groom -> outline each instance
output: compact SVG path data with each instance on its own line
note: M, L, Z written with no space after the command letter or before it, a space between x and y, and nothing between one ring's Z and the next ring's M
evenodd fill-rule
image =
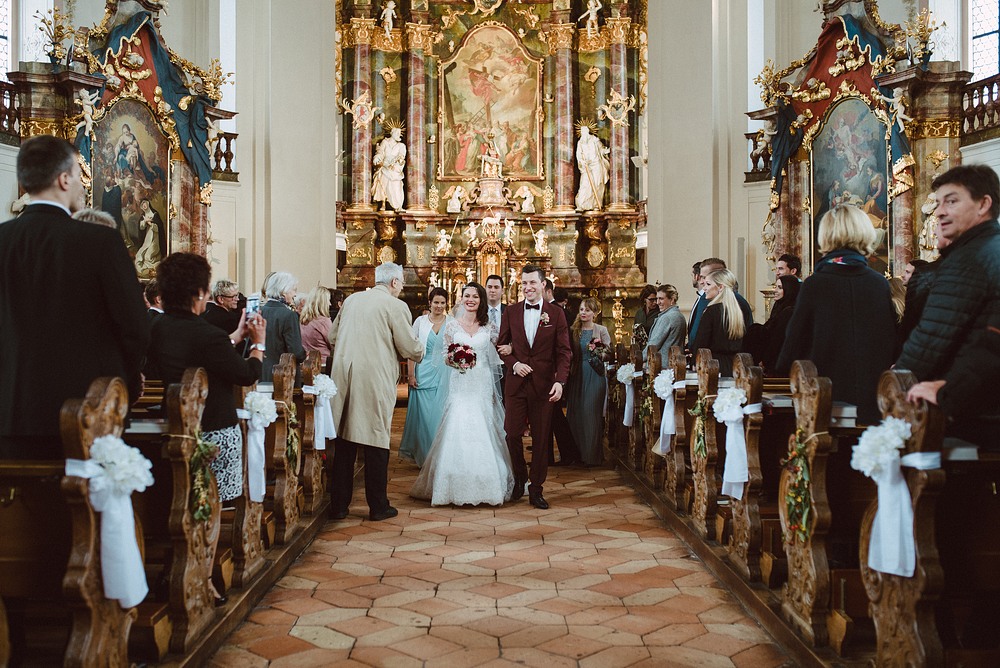
M542 494L542 487L547 475L548 463L547 443L550 433L553 408L561 398L569 373L572 355L566 318L562 309L543 300L544 278L542 268L527 264L522 270L522 287L525 300L509 307L503 313L497 346L511 345L510 355L502 356L507 372L505 395L506 412L505 425L507 446L510 452L515 481L511 502L523 497L525 482L530 479L529 498L531 506L546 510L549 506ZM530 477L525 462L522 439L525 422L530 426L533 447Z

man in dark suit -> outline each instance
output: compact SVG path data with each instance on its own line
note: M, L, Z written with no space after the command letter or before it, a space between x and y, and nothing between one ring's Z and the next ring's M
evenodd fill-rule
M91 382L99 376L120 376L127 381L131 398L137 397L140 389L140 368L149 340L149 327L140 287L133 264L118 233L110 228L83 223L69 216L83 205L84 192L77 150L66 140L46 135L24 141L17 158L17 181L33 200L19 218L0 224L0 437L0 458L41 459L61 458L59 412L66 398L84 397Z
M508 377L505 392L506 417L505 421L506 439L514 471L514 487L510 501L515 501L523 497L525 481L530 480L529 498L532 506L542 509L550 507L543 496L543 485L547 475L548 462L547 443L550 430L553 406L561 399L572 359L567 323L562 308L543 301L544 274L538 266L526 265L522 270L522 287L525 299L507 309L502 318L498 347L510 346L510 353L502 356ZM522 438L523 426L528 423L534 444L530 476L525 462Z
M488 276L485 283L485 288L487 296L488 308L488 315L489 323L499 331L503 314L507 307L502 302L504 284L501 276L493 274ZM501 376L499 383L501 400L503 400L506 377L506 374Z
M164 313L158 284L155 278L147 282L144 289L144 295L148 308L147 314L151 325L160 316Z

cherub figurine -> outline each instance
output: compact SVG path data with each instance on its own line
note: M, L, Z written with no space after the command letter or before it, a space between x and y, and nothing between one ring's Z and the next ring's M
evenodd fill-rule
M914 120L905 113L904 89L901 87L894 88L892 97L887 97L880 94L878 96L888 104L891 117L897 124L900 132L905 132L905 127L903 123Z
M431 271L429 278L429 285L432 287L439 287L439 275L437 271Z
M468 237L468 240L470 244L474 242L477 237L477 233L478 225L474 220L470 220L464 234Z
M217 122L213 119L206 116L207 128L207 137L206 146L211 150L213 145L218 141L221 130Z
M514 198L522 200L519 207L519 211L522 213L535 213L534 199L535 195L527 184L523 184L514 194Z
M445 255L449 252L451 243L451 236L444 230L439 230L437 237L437 241L435 249L435 255Z
M464 187L460 185L454 185L445 194L447 200L446 209L448 213L460 213L467 193Z
M385 5L380 18L386 38L390 38L394 25L394 19L396 18L395 5L394 0L388 0Z
M98 91L89 92L81 88L75 101L75 103L82 108L82 120L77 123L76 128L79 131L82 127L86 136L92 136L94 120L93 116L96 111L96 105L99 99Z
M547 235L544 228L532 233L535 241L535 254L539 256L548 255L549 251L547 243Z
M504 225L503 238L507 241L513 242L515 234L515 221L509 218L504 218Z
M598 13L604 7L599 0L588 0L587 5L587 10L579 17L578 22L586 20L586 29L589 37L593 38L598 31Z
M755 141L755 146L750 155L754 164L759 158L772 154L772 147L773 137L777 134L775 122L769 120L767 125L759 132Z

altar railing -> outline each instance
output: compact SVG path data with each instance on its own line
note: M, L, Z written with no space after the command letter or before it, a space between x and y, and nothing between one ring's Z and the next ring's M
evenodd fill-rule
M17 104L17 99L16 88L12 83L4 81L0 81L0 134L9 136L3 139L3 143L11 143L15 144L19 143L19 112Z
M235 142L239 133L225 132L220 132L215 147L213 158L213 178L218 180L238 182L238 171L234 170L235 154Z
M963 97L962 134L962 145L969 145L1000 137L1000 74L991 77L970 83L965 86Z

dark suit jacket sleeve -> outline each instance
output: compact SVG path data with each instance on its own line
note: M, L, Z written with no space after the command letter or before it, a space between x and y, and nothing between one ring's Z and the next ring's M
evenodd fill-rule
M556 333L555 349L556 357L555 380L565 385L568 379L573 356L569 336L569 331L565 316L561 308L555 309L558 314L556 318Z
M497 346L510 345L511 341L510 310L502 311L500 330L497 339ZM513 365L516 361L513 354L501 357L509 373L513 372Z
M230 343L227 335L222 330L212 326L212 330L205 333L200 344L203 351L202 357L207 372L211 377L226 383L241 386L249 386L260 379L262 368L262 362L252 357L245 359L240 356Z
M138 387L139 375L150 340L149 322L135 270L121 239L117 234L104 234L102 239L104 263L100 275L103 297L114 324L113 335L117 340L128 376L126 380L131 392Z

